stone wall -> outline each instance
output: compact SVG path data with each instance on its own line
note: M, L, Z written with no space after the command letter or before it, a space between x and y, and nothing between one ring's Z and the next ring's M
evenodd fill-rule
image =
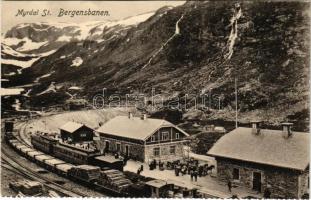
M177 160L183 158L184 154L183 149L183 141L179 141L181 142L174 142L162 143L158 144L146 145L145 150L145 162L149 163L148 162L153 160L154 159L164 161L172 161ZM160 149L160 155L158 156L154 156L154 154L153 149L159 147ZM170 148L171 146L175 146L175 154L170 154Z
M271 190L270 188L272 198L287 198L285 199L292 198L299 198L298 195L298 186L299 188L298 179L299 175L297 174L291 173L287 173L280 171L274 170L276 171L268 171L265 173L267 178L266 179L266 183L270 185L271 185Z
M103 148L102 151L106 148L106 141L109 141L109 151L113 153L118 153L123 156L126 154L126 146L128 146L128 154L129 158L136 160L142 161L143 163L144 159L144 145L134 143L126 141L109 138L103 137L101 137L101 143L102 143L101 147ZM118 152L117 149L117 144L120 144L120 149Z
M232 173L234 168L239 169L239 180L235 180L234 183L241 186L245 186L253 190L253 173L256 172L261 173L261 192L263 193L267 187L268 184L272 187L270 189L271 193L271 198L297 198L301 197L302 193L297 191L306 191L300 183L300 187L298 177L301 175L296 171L286 170L279 168L272 167L260 165L240 161L235 161L227 159L217 159L217 175L219 179L223 181L228 181L229 177L231 181L233 177ZM305 184L305 177L303 176L299 179L301 179L301 184L303 181Z
M309 185L308 186L309 180L309 171L306 171L300 175L299 178L299 192L298 190L299 197L301 197L306 193L308 193Z

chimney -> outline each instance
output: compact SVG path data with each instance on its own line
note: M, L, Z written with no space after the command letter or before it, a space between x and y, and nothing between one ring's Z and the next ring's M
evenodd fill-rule
M291 128L292 130L293 123L287 122L283 122L282 124L281 122L282 128L282 130L284 137L288 138L292 136L292 133L293 135Z
M130 111L128 114L128 118L131 119L133 118L133 115Z
M251 120L252 128L252 134L258 135L259 133L260 135L260 121L254 121L256 120L252 121Z
M147 118L146 114L142 114L141 118L142 120L146 120Z

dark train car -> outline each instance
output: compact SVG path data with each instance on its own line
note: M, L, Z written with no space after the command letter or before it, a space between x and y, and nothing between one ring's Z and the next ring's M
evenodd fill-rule
M9 132L13 132L14 128L14 121L5 121L5 124L4 129L5 133Z
M35 148L43 152L50 154L54 154L54 147L58 142L59 141L55 138L49 136L38 134L34 134L36 135L31 135L31 142L34 148Z
M92 150L80 148L73 145L68 144L60 142L54 146L54 156L58 158L66 161L70 163L77 164L88 164L93 157L96 156L100 155L100 152L97 150Z
M5 121L4 126L4 132L5 140L7 141L13 139L14 139L13 133L14 131L14 121Z
M102 168L109 168L116 169L120 171L123 171L123 167L124 165L123 160L120 159L110 155L106 155L104 156L97 156L90 159L90 164L98 166Z

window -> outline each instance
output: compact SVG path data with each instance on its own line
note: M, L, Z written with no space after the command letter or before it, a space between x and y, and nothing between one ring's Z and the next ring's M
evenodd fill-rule
M157 141L156 140L156 139L155 135L152 135L151 138L151 142Z
M239 170L240 169L235 168L233 170L233 179L238 180L239 180L239 175L240 177Z
M153 152L154 156L160 156L160 149L161 148L157 147L153 149Z
M117 146L117 152L120 152L121 148L121 144L119 143L118 142L116 148Z
M176 147L174 146L170 146L170 153L171 155L175 155L176 151Z
M82 133L81 132L80 137L86 137L86 133Z
M162 140L164 141L169 140L169 132L165 131L166 132L162 132Z
M176 133L176 139L179 139L180 137L179 133Z

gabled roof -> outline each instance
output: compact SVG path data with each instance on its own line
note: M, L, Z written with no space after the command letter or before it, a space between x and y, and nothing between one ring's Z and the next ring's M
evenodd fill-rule
M309 163L309 134L302 132L293 132L292 136L288 138L284 137L282 131L262 129L258 135L252 133L252 128L247 128L241 127L232 131L220 138L208 152L208 155L245 161L263 164L280 167L299 170L305 170Z
M86 125L80 123L74 122L70 122L72 121L68 122L59 128L62 130L66 131L70 133L72 133L84 126L87 127Z
M145 140L161 127L174 127L187 136L188 136L188 134L176 126L169 122L165 120L161 119L157 119L147 118L143 120L139 117L133 117L129 118L128 116L117 116L106 123L104 124L96 130L99 133L103 133L116 136L140 140Z
M156 180L152 180L145 183L145 184L156 188L160 188L167 185L167 182L163 180L157 179Z

